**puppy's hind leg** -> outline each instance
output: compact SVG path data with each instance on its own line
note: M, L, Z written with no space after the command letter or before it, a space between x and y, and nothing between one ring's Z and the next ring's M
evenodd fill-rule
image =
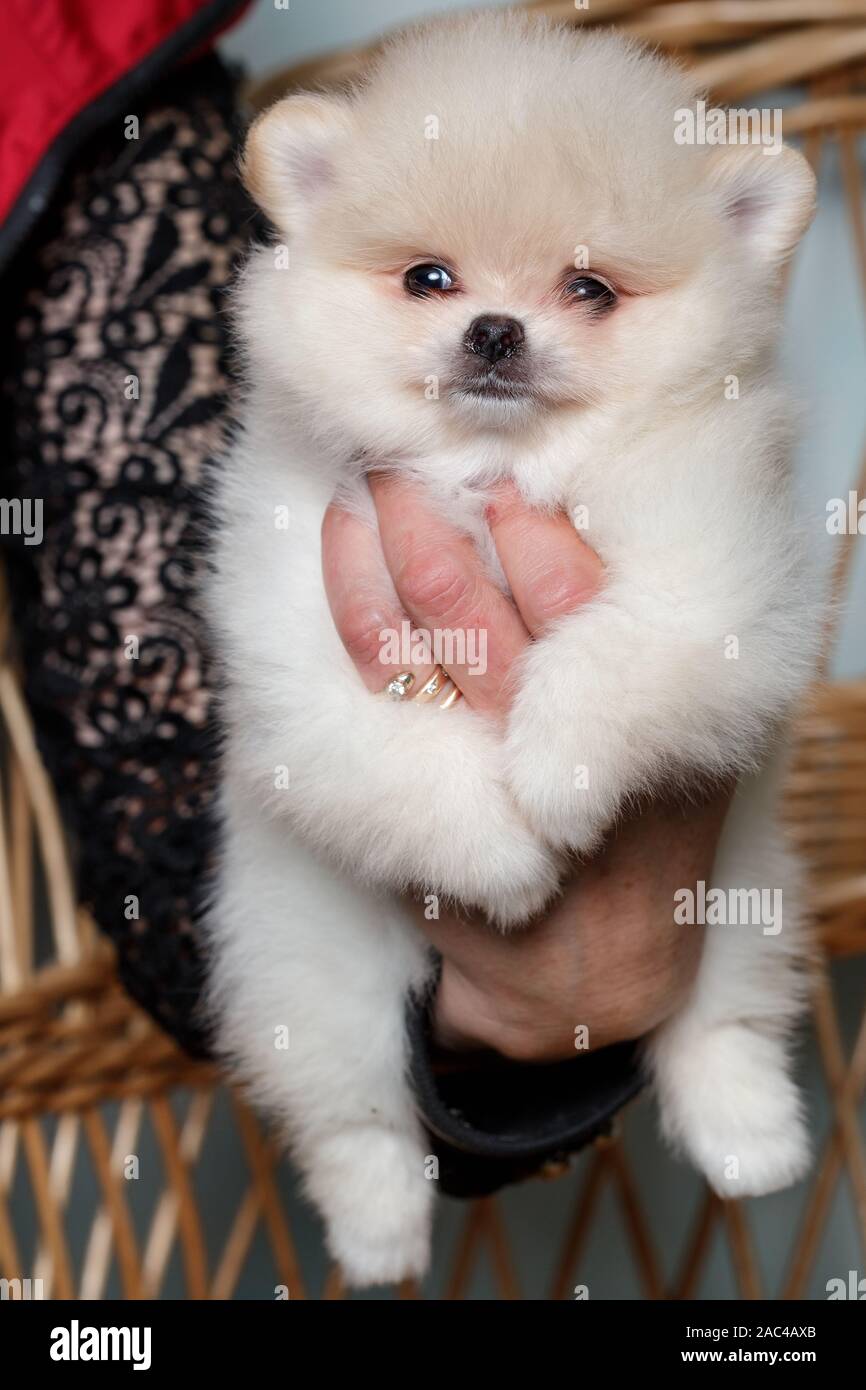
M809 944L802 904L803 878L775 823L774 778L769 771L738 790L721 842L712 880L727 904L726 921L706 926L704 953L693 997L682 1011L659 1030L649 1048L658 1091L663 1128L669 1139L693 1161L720 1195L732 1197L758 1196L792 1184L803 1176L809 1161L808 1134L801 1099L793 1076L792 1033L805 1008L808 984Z
M215 949L213 992L223 1048L257 1100L276 1117L303 1177L305 1189L324 1219L328 1248L352 1285L365 1286L423 1274L428 1260L434 1186L425 1174L425 1145L407 1082L404 1016L406 992L422 982L429 967L423 943L399 905L348 884L286 837L285 827L237 818L226 836L222 879L212 920Z

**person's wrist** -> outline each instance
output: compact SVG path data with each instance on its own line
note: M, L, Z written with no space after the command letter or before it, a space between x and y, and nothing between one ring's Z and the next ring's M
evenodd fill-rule
M593 1051L619 1043L637 1040L654 1031L684 1004L693 986L700 958L700 932L689 942L679 939L676 950L658 951L654 959L641 949L629 963L619 961L619 970L601 977L594 972L566 991L550 989L541 1005L536 990L524 992L520 978L507 973L503 980L480 984L446 959L431 1009L434 1039L441 1047L455 1051L489 1048L510 1060L522 1062L547 1062L566 1059L581 1051ZM657 938L657 934L635 928L633 938L636 944Z
M639 1009L587 1024L578 1022L579 1007L568 1011L568 1017L553 1005L542 1010L513 992L484 990L446 961L432 1005L433 1036L438 1045L451 1051L491 1050L511 1061L532 1063L563 1060L574 1055L577 1047L577 1028L586 1029L587 1049L591 1050L642 1035L643 1016Z
M431 1013L434 1040L442 1047L454 1051L468 1051L481 1048L497 1051L507 1056L508 1026L502 1020L495 1000L450 962L445 960L432 1004Z

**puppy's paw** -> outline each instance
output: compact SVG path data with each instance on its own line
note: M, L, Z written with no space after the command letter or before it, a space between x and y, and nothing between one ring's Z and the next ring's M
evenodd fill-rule
M377 735L374 728L364 731L358 777L361 784L316 822L328 821L330 837L321 847L335 850L343 864L376 886L432 893L487 913L500 926L516 925L541 910L557 888L562 867L556 855L525 820L505 782L502 740L493 727L462 705L448 713L409 705L396 708L371 700L376 717L389 716ZM329 788L336 801L337 781Z
M510 812L504 825L498 818L494 824L489 817L475 827L472 836L463 841L463 857L459 864L451 865L443 880L451 894L467 905L481 909L502 930L518 926L543 909L556 891L562 874L562 865L559 859L529 828L518 815Z
M480 773L467 758L463 763L444 762L427 785L433 788L429 803L413 820L416 848L411 881L426 894L431 891L457 903L482 910L496 925L506 929L524 922L543 908L557 889L564 867L560 856L533 830L517 807L502 775L501 750L496 748L496 758Z
M734 1198L764 1195L796 1183L806 1174L810 1159L809 1143L798 1091L790 1077L784 1043L742 1023L714 1028L689 1038L687 1053L669 1061L660 1083L663 1128L670 1141L696 1165L719 1196Z
M324 1217L328 1250L342 1270L348 1284L359 1288L422 1277L428 1267L434 1194L432 1182L425 1176L425 1157L416 1141L412 1137L372 1125L351 1127L321 1144L307 1162L307 1189Z
M558 848L571 850L589 856L599 847L606 825L589 795L587 785L580 780L586 776L584 768L567 758L559 759L544 747L528 748L522 737L517 745L509 742L508 782L520 809L539 836Z
M650 649L640 648L634 624L610 605L597 604L568 618L526 650L510 714L504 748L507 781L521 810L535 830L552 845L588 855L594 852L615 820L626 797L653 783L664 752L659 730L667 728L663 702L651 694L659 685L658 661ZM646 737L647 711L653 712L653 735ZM673 727L666 737L676 747L677 731Z
M506 776L517 805L537 834L555 847L589 855L599 848L603 835L615 817L619 798L612 784L609 761L597 746L594 751L581 745L573 727L557 733L524 713L523 718L513 717L506 740Z

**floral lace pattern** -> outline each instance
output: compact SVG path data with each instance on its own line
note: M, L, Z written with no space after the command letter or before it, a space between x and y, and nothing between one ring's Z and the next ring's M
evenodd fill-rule
M16 304L3 401L5 495L42 500L44 538L39 546L4 537L27 692L45 760L60 795L76 854L80 896L119 948L122 976L131 993L191 1050L203 1051L206 1039L196 1012L203 974L196 930L212 837L215 758L208 661L195 594L202 561L207 469L225 434L231 369L225 290L251 233L251 210L236 178L233 82L214 58L188 66L153 95L134 139L126 139L124 117L104 131L67 184L51 224L9 277Z

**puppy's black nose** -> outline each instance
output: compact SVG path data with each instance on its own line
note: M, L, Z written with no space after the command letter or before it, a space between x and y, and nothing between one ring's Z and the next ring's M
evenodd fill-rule
M525 336L522 324L508 316L478 316L470 325L465 340L468 350L485 358L491 363L510 357L521 349Z

